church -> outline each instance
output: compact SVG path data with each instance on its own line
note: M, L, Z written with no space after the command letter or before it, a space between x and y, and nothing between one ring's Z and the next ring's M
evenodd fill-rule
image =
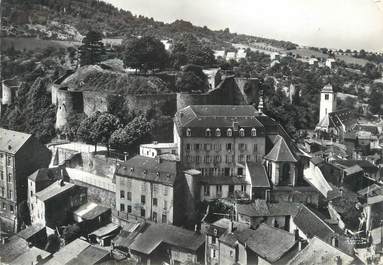
M352 127L356 122L356 114L353 110L345 109L341 110L337 110L336 101L336 94L330 84L326 84L321 91L320 103L319 122L315 129L319 138L335 138L341 140L343 139L346 132L350 131Z

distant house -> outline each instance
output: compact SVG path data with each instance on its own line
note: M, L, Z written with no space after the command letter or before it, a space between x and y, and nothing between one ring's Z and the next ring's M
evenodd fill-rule
M59 180L43 190L36 193L34 200L32 203L33 207L31 214L32 223L45 225L53 229L59 226L66 225L73 219L72 212L87 202L87 189L84 187L78 186L74 184Z
M188 262L195 263L199 262L204 263L204 249L205 237L198 232L188 230L175 226L164 224L147 224L146 228L139 233L136 236L129 246L130 253L137 258L140 264L150 264L154 262L156 264L162 264L162 262L166 262L168 264L184 264Z
M20 231L17 235L22 238L24 239L33 246L43 249L45 248L47 240L47 236L46 227L40 224L35 224L37 225L31 225L26 228L25 229Z
M319 62L317 58L309 58L308 61L309 65L318 65Z
M215 60L216 59L220 58L225 59L225 51L223 50L215 50L214 53Z
M84 204L77 209L73 213L73 220L78 223L84 232L87 233L91 232L111 222L111 209L97 204L93 202L89 202Z
M226 61L235 60L236 58L236 52L227 52L226 55Z
M32 135L0 128L0 213L0 217L4 230L17 231L20 225L21 220L17 220L17 208L20 203L27 200L28 184L28 176L39 168L48 167L51 156L49 150L34 137Z
M286 264L290 265L313 264L341 264L343 265L358 264L356 258L345 253L337 248L330 245L317 237L313 237L309 242L310 243Z
M325 64L325 65L331 69L335 65L336 61L334 58L327 58Z
M172 155L176 156L177 154L178 149L177 144L173 143L159 143L155 142L151 144L144 144L140 145L140 155L142 156L154 158L154 157L162 155Z

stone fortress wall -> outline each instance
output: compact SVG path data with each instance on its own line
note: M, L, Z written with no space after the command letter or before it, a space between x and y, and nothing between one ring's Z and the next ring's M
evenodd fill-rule
M183 93L144 94L117 95L104 92L86 91L74 91L64 88L60 88L58 84L53 84L49 87L52 97L52 104L57 105L56 122L56 129L62 130L67 123L68 116L77 113L84 113L88 116L97 111L104 112L110 110L111 105L116 97L123 97L123 100L128 103L129 109L140 111L157 110L173 116L177 110L192 105L218 105L223 104L230 105L251 104L248 99L249 91L246 90L247 84L252 84L248 87L253 87L254 79L240 79L229 77L224 80L214 89L206 93L195 94Z

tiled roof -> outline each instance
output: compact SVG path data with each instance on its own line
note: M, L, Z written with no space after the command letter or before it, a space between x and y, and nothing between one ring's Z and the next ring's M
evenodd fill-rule
M96 264L101 261L109 255L111 255L109 251L96 246L91 245L81 252L74 258L65 264L68 265L92 265Z
M176 114L175 120L178 127L209 127L213 128L224 127L232 127L234 122L238 122L238 127L253 127L258 128L264 126L256 118L260 115L257 111L253 106L249 105L191 105L178 111Z
M301 204L299 203L288 202L268 203L264 200L254 200L254 202L250 204L237 204L237 212L240 214L252 217L269 216L295 216L299 210Z
M264 157L265 159L277 162L297 162L297 160L291 149L290 149L285 140L283 137L279 137L278 141L267 155Z
M252 187L267 187L267 188L271 187L270 184L266 171L264 167L261 162L257 162L248 161L246 164L249 170L252 183Z
M371 163L370 161L366 160L335 160L334 163L339 164L344 166L349 167L356 165L358 165L362 168L367 172L374 172L378 171L378 167Z
M284 255L292 249L296 243L294 235L284 230L272 227L264 223L263 223L255 230L247 229L249 230L235 231L234 233L242 244L246 244L247 248L248 248L259 256L271 263L276 262L281 259Z
M159 183L171 186L173 186L175 180L178 173L177 168L177 161L170 161L157 158L154 158L137 155L126 162L122 163L121 167L117 170L116 174L123 177L129 177L144 180L146 181Z
M348 175L357 174L355 173L363 172L363 169L358 165L353 165L355 166L348 167L344 169L344 172Z
M149 255L162 243L178 247L194 252L198 250L205 242L205 236L199 233L181 228L176 226L164 224L150 224L150 226L136 237L132 244L128 247L132 250L145 254Z
M327 240L336 232L328 225L317 215L314 212L304 205L301 206L297 214L293 220L296 225L306 236L310 238L316 236L325 240Z
M16 154L21 147L26 143L31 136L31 134L28 134L10 130L5 130L7 129L0 128L0 151L9 153L14 154Z
M342 265L346 265L353 264L355 259L342 251L336 248L316 237L313 237L309 242L308 246L307 246L297 254L294 258L289 261L288 265L316 264L337 264L337 257L339 257Z
M346 109L345 110L341 110L329 113L329 117L334 124L334 125L338 127L342 125L343 124L347 125L354 122L355 120L355 115L354 111Z
M41 201L45 201L50 199L58 195L66 192L70 190L76 186L75 184L64 182L64 185L61 185L61 180L57 181L46 188L36 193L35 196L41 200Z

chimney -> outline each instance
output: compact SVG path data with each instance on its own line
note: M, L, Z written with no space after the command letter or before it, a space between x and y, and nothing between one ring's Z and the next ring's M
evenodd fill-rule
M65 183L64 180L60 180L59 182L59 186L63 187L64 185L65 187Z
M229 226L228 231L229 233L233 233L235 229L234 226L234 222L232 221L231 220Z
M334 235L331 239L331 245L334 247L338 247L338 238L335 236Z
M128 152L124 152L124 160L126 163L128 156Z

